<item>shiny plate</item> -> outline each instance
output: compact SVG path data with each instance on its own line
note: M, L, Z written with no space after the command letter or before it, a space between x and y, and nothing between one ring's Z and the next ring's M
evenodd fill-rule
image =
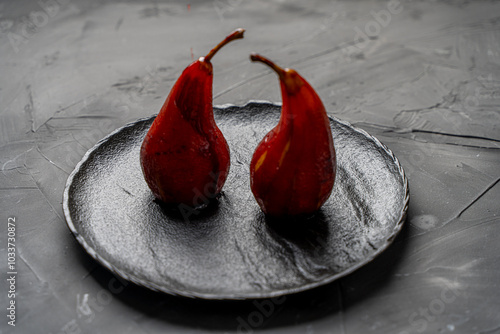
M179 210L161 205L153 197L143 178L139 162L139 152L142 141L154 118L143 119L119 129L102 140L85 155L68 179L63 201L67 224L85 250L102 265L124 278L142 286L171 294L210 299L233 299L264 298L304 291L333 281L348 274L367 263L387 248L401 229L405 218L409 199L408 183L400 163L388 148L366 132L336 118L330 119L337 156L337 175L332 195L317 214L292 221L276 221L268 219L260 210L251 193L249 186L249 163L254 149L266 133L278 123L280 106L261 102L251 102L244 106L227 106L214 109L216 121L228 142L231 150L231 170L221 196L202 210Z

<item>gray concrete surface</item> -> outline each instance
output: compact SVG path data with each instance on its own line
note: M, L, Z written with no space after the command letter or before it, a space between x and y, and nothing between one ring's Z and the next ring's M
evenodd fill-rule
M500 259L498 250L500 181L500 2L494 1L243 1L239 0L193 1L136 1L25 0L0 2L0 267L4 278L9 278L8 222L15 224L15 298L8 297L12 281L3 278L0 286L0 333L347 333L375 333L392 334L415 333L500 333ZM62 211L62 195L66 179L86 151L107 134L129 122L157 113L176 78L192 59L207 53L221 38L237 27L247 28L246 39L227 46L214 59L214 104L243 104L250 100L281 101L276 76L263 66L250 63L247 56L254 51L299 71L316 89L331 114L357 125L383 141L400 159L410 181L411 199L407 224L393 245L375 261L346 277L324 287L276 301L213 302L161 295L119 280L95 262L83 250L67 228ZM15 327L8 324L10 300L16 300Z

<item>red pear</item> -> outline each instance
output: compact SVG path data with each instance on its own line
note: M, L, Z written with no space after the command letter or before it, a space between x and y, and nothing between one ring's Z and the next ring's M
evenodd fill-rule
M166 203L184 204L195 207L220 193L228 174L230 163L229 147L214 119L212 102L213 68L210 60L218 50L226 44L235 39L243 38L244 29L237 29L227 37L204 57L199 58L186 68L172 88L167 98L145 137L141 148L140 157L141 166L146 182L156 197Z
M283 103L279 123L263 139L257 147L253 155L250 167L251 190L262 210L267 214L274 216L289 216L312 213L320 208L330 196L334 183L336 171L336 159L333 140L329 120L322 102L317 94L307 81L294 70L287 68L283 69L266 58L256 54L251 54L251 60L261 62L271 67L279 76Z

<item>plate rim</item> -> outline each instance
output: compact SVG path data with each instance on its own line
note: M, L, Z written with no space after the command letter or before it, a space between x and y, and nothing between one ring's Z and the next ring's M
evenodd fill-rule
M401 231L407 216L410 195L408 178L399 160L389 148L377 138L373 136L366 131L353 125L349 122L327 113L328 118L360 133L371 140L388 154L396 165L403 184L404 197L404 204L399 214L399 219L395 224L392 231L377 250L361 261L337 274L329 276L322 280L302 285L298 287L285 289L263 293L256 292L241 294L230 293L222 294L186 291L181 291L177 289L171 289L137 277L117 268L92 248L87 242L83 236L79 234L71 217L69 206L69 191L77 174L83 165L95 151L112 137L120 132L141 122L149 120L156 116L157 114L137 119L116 129L101 139L92 147L88 150L77 164L67 179L63 194L63 210L67 226L85 251L95 260L113 273L137 285L159 292L165 293L170 295L211 300L240 300L273 298L305 291L331 283L352 273L370 262L386 250L393 242ZM232 108L245 108L252 104L263 104L281 108L281 103L262 100L250 100L242 105L230 104L216 105L212 108L222 110Z

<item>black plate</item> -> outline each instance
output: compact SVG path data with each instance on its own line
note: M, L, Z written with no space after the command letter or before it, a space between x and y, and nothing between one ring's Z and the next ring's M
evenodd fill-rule
M126 279L152 289L185 296L212 299L264 298L297 292L322 285L344 276L370 261L388 247L402 227L408 205L409 196L407 180L398 161L389 149L364 131L353 127L348 123L332 118L331 123L337 155L337 175L332 195L317 214L295 221L281 222L271 221L262 214L250 191L249 182L249 163L254 149L266 133L278 123L280 107L269 103L252 102L244 106L215 107L215 118L231 148L231 169L221 197L205 209L194 212L173 210L162 206L154 199L142 176L139 160L139 151L142 141L154 118L143 119L119 129L102 140L86 154L69 177L65 191L63 205L68 226L89 254L106 267Z

